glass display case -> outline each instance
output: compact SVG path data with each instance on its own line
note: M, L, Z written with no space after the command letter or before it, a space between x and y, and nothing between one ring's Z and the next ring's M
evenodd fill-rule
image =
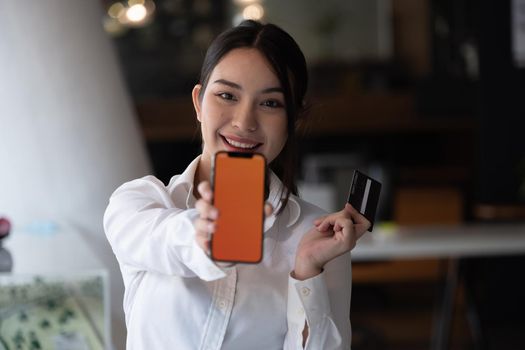
M109 349L109 333L107 277L104 270L98 271L56 275L0 274L0 350L17 349L95 350Z

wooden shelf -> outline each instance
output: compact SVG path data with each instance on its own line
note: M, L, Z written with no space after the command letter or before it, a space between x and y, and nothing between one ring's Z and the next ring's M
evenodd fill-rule
M187 141L199 137L198 126L190 95L186 97L182 97L167 99L155 99L145 100L137 104L136 108L140 123L145 137L147 141Z
M416 115L412 93L397 93L395 94L353 94L319 98L313 101L307 121L300 126L301 133L307 138L337 135L347 135L367 133L413 133L462 132L474 130L475 124L471 118L421 118ZM136 107L143 132L147 141L189 141L199 139L198 125L190 96L165 99L153 99L141 101Z
M481 203L475 205L473 209L474 217L479 220L494 221L512 221L525 220L525 204L510 204L506 205L498 204L485 204Z

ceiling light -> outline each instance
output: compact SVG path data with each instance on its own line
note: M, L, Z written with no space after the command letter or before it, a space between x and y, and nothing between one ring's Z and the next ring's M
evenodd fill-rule
M264 15L264 8L259 4L252 4L243 9L243 15L244 19L261 20Z

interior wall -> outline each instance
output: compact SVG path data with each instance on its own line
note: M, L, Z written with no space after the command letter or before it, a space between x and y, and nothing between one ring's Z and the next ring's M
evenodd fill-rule
M108 268L111 282L112 326L118 349L124 349L125 330L122 306L123 284L116 260L103 232L102 217L110 195L117 186L125 181L150 173L150 168L137 122L121 76L113 48L101 25L102 11L97 1L48 0L44 1L0 1L0 165L0 214L8 216L16 227L22 227L35 221L62 222L77 227L93 250Z

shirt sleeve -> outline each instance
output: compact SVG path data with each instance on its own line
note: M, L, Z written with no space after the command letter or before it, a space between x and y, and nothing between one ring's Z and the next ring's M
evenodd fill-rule
M104 216L104 227L107 237L120 264L137 271L153 271L164 274L185 277L197 277L208 281L226 277L225 271L215 264L197 244L194 237L195 233L193 221L198 215L197 209L185 209L177 208L163 183L154 177L149 176L144 178L131 181L118 188L112 195Z
M285 339L285 349L302 349L303 338L302 334L306 321L309 329L309 334L304 349L310 350L319 349L330 349L345 350L350 349L351 328L349 319L350 305L351 281L350 254L347 253L328 263L322 273L312 278L302 281L297 280L290 276L289 279L287 312L288 332Z

